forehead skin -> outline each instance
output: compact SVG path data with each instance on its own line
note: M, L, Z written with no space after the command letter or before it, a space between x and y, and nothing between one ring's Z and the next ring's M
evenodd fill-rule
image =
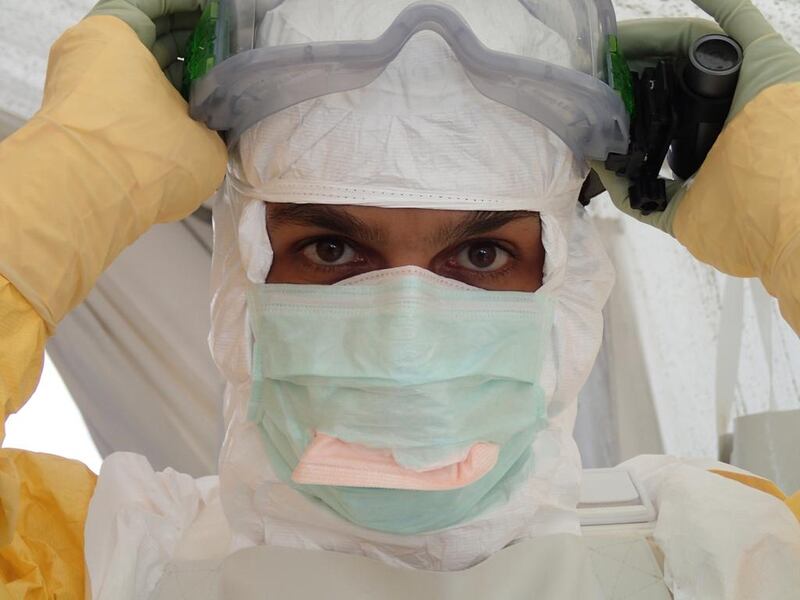
M473 240L495 240L511 248L519 266L502 278L498 277L485 285L471 281L464 282L489 289L531 291L541 286L544 252L541 241L541 224L537 213L524 211L460 211L408 208L379 208L375 207L285 204L269 204L267 225L275 256L268 282L304 282L295 262L291 258L292 249L304 239L331 234L350 240L376 253L371 270L410 265L422 267L446 276L439 267L443 254Z

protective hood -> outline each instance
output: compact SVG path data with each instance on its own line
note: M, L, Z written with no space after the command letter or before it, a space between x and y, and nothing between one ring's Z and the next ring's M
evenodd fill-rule
M213 303L210 342L214 358L228 381L225 399L226 436L220 459L220 492L236 548L265 544L359 553L410 567L449 570L471 566L516 539L559 532L578 533L576 512L581 461L572 434L578 392L589 373L600 344L602 328L601 310L613 282L613 271L592 226L576 200L587 170L559 137L535 120L478 92L448 44L435 32L425 31L416 34L378 77L364 88L312 98L267 117L243 133L231 154L228 178L214 209ZM259 430L247 417L251 383L251 336L245 296L249 284L263 282L272 263L272 252L266 229L265 202L281 202L471 210L527 210L540 212L546 256L544 282L555 299L555 322L541 374L549 422L532 443L537 465L529 478L512 492L506 502L454 527L417 535L391 535L353 525L293 490L276 476L265 453ZM299 36L316 33L297 28L327 23L331 13L352 3L317 3L317 19L305 11L300 21L287 14L279 24ZM518 39L529 55L553 56L567 47L565 41L540 23L541 35ZM267 21L255 37L264 41L275 35L275 22ZM531 47L530 39L539 40L541 47ZM506 37L499 26L495 35Z

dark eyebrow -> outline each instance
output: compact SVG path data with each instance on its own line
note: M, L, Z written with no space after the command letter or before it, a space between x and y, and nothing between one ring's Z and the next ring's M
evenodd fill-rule
M353 238L364 240L378 240L383 237L380 232L370 227L360 219L347 212L340 206L331 206L312 204L290 204L274 204L269 208L268 217L270 224L279 226L285 224L309 225L331 230Z
M466 218L454 224L442 227L435 236L439 243L451 243L482 235L500 228L509 223L516 220L533 217L538 218L538 212L516 210L518 211L477 211Z
M333 206L314 204L302 204L283 203L270 205L268 216L270 225L278 227L284 224L292 224L312 226L330 230L352 238L367 241L380 241L386 237L379 229L372 228L362 220L344 210L342 206ZM538 218L538 212L518 211L476 211L457 222L443 226L426 242L439 245L448 245L493 231L513 221L526 218Z

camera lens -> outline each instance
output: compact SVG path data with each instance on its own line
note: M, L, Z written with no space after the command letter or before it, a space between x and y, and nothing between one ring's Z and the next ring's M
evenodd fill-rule
M694 50L693 55L696 61L701 67L714 72L727 71L737 67L741 61L741 57L737 48L727 40L713 37L706 39L701 38L699 43Z
M743 54L741 47L732 39L726 36L712 34L699 38L692 46L689 53L689 64L685 72L686 84L691 90L700 95L710 98L720 98L730 96L734 93Z

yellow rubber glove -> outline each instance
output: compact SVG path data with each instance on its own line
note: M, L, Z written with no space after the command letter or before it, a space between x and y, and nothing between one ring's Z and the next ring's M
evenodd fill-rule
M177 89L181 88L183 77L183 62L177 59L183 57L187 42L200 16L206 0L100 0L86 17L97 16L111 16L121 19L131 27L144 45L154 54L165 75Z
M6 277L36 310L51 331L61 318L87 295L95 280L120 252L155 223L182 219L210 197L223 179L227 157L225 146L216 133L189 118L187 105L162 74L159 64L126 23L110 16L91 16L62 35L51 50L42 108L31 121L0 144L0 274Z
M800 81L800 54L777 33L749 0L692 0L695 4L711 15L718 24L700 19L646 19L619 23L619 42L624 56L631 62L652 61L661 58L679 58L688 56L691 45L701 36L714 33L727 33L743 46L744 53L743 62L733 104L727 120L729 123L752 100L762 91L777 84ZM672 235L674 216L686 190L685 182L668 182L667 195L671 200L666 210L645 216L639 211L631 208L628 193L629 181L605 169L601 162L593 161L592 168L596 171L616 206L625 213Z
M627 180L605 170L601 164L593 164L616 206L631 216L673 235L698 259L728 274L744 277L759 277L768 291L779 300L782 313L796 332L800 333L800 202L800 71L800 54L775 31L749 0L692 0L710 14L726 33L738 41L744 49L744 60L734 101L726 126L697 174L688 181L668 183L667 193L672 199L666 211L645 216L630 208ZM690 46L701 34L719 32L713 24L695 19L658 19L620 23L620 42L623 53L632 60L660 57L685 56Z

